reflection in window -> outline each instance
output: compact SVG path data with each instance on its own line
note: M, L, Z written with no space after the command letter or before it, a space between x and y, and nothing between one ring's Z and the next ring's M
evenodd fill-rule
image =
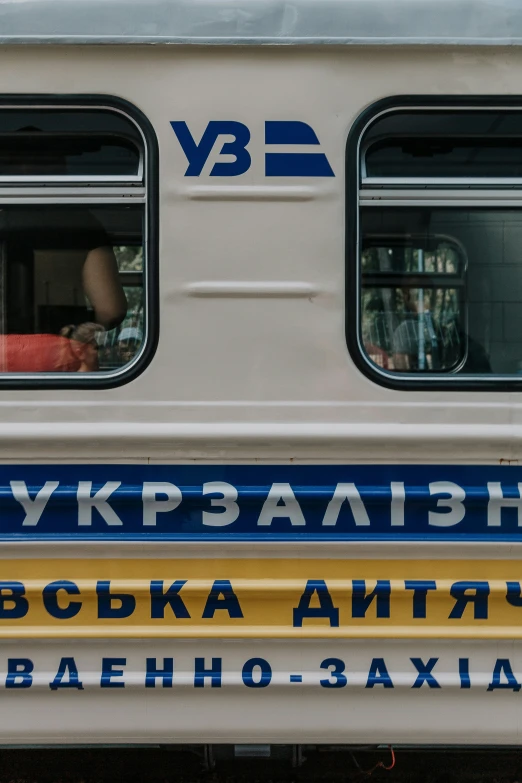
M101 342L99 356L101 370L114 370L132 361L139 353L143 343L144 333L143 277L143 246L126 246L117 246L113 248L122 280L127 303L127 315L119 327L105 333Z
M397 238L386 240L382 238L366 239L368 245L362 254L362 333L365 350L374 363L385 369L400 371L418 372L448 371L456 368L466 360L466 343L463 338L464 320L464 308L461 295L463 265L456 248L441 242L427 250L410 242L402 244Z
M520 375L522 371L522 265L521 261L522 213L519 209L494 207L484 208L368 208L361 211L363 246L361 257L361 338L365 351L375 365L395 372L497 375ZM389 234L392 226L399 233Z
M357 323L351 322L358 339L348 334L352 352L359 351L379 371L402 377L400 385L430 376L457 385L461 376L481 376L485 383L512 378L520 380L522 370L522 110L484 107L398 109L379 115L368 124L358 142L357 245L352 236L347 237L357 265L358 296ZM466 388L474 379L462 377Z

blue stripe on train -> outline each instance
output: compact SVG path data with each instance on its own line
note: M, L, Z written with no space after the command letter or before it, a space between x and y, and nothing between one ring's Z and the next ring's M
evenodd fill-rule
M296 466L164 465L0 465L0 538L146 539L213 540L522 540L522 467L509 466L369 465Z

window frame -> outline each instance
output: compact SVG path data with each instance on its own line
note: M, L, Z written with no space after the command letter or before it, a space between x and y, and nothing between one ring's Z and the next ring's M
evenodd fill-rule
M143 141L144 221L143 239L145 262L143 272L143 289L145 312L144 336L143 343L135 359L123 368L109 372L79 373L0 373L0 389L106 389L119 387L133 380L143 372L150 363L155 353L159 337L159 283L158 279L159 217L159 157L157 137L150 121L137 107L124 99L114 96L91 94L69 94L63 95L41 94L1 94L0 99L0 109L41 109L98 110L118 113L127 118L137 129ZM37 184L43 180L31 176L0 179L0 188L9 180L12 199L1 197L4 203L35 205L36 201L28 201L27 197L41 194ZM53 197L52 203L71 204L70 196L74 190L71 186L64 190L64 185L69 182L81 190L81 180L60 177L54 177L55 187L50 186L46 192ZM99 195L83 198L78 204L110 205L121 190L117 185L119 177L110 177L110 187L105 186L105 199ZM92 176L95 186L103 183L103 178ZM34 184L33 188L24 186L24 182ZM43 177L49 183L53 178ZM131 176L126 178L127 183L131 180Z
M522 391L522 376L487 374L444 375L433 373L397 373L381 368L373 363L365 352L362 339L361 299L362 289L361 239L360 228L361 155L364 147L363 138L371 125L385 114L416 110L437 111L509 110L522 112L522 96L511 96L492 95L472 96L395 95L382 99L368 106L355 120L348 135L345 162L345 224L346 228L345 245L346 266L345 283L345 326L348 351L354 363L364 376L381 386L393 391ZM436 205L420 189L416 191L405 178L404 184L409 187L409 195L397 193L397 202L394 206L421 208ZM522 189L517 190L517 199L498 198L503 183L499 180L493 180L497 186L496 193L491 193L491 206L517 206L522 210ZM451 204L443 197L449 195L449 190L438 189L440 198L437 202L440 207L462 207L466 194L455 189L451 191ZM393 205L382 200L381 207ZM509 180L509 185L518 184L513 180ZM477 185L482 184L477 177Z

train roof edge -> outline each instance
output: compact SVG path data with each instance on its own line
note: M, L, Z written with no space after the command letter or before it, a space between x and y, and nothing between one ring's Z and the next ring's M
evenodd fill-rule
M522 45L522 3L518 0L0 0L0 44L165 44L234 45L457 45Z

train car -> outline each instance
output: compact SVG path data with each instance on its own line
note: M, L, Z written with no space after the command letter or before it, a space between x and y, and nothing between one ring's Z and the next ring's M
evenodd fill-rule
M509 0L221 0L2 0L0 15L0 745L144 745L516 746L520 739L522 668L522 89L522 8Z

